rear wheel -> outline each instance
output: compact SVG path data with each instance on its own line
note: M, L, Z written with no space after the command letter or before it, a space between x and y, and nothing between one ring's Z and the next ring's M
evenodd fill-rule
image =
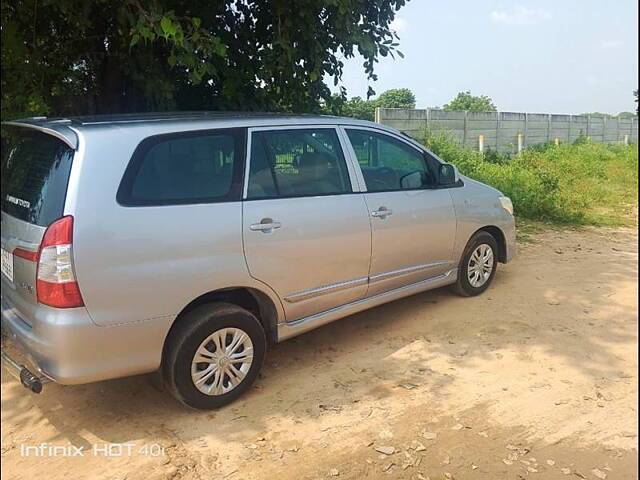
M172 330L168 338L163 361L163 374L165 383L169 391L181 402L196 409L211 409L220 407L232 402L249 389L256 378L262 365L266 349L266 337L263 327L252 313L235 305L223 303L216 303L201 306L186 314Z
M485 291L491 283L495 275L497 264L498 245L494 237L486 231L477 232L469 241L462 256L458 270L458 278L456 283L453 288L460 296L473 296L478 295Z

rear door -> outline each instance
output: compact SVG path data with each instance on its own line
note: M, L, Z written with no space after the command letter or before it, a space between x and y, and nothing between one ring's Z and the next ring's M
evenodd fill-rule
M368 212L361 193L355 192L352 186L357 184L353 166L346 161L336 128L324 126L306 126L299 128L256 128L249 131L249 157L243 207L243 236L246 259L251 276L268 284L279 296L283 302L288 322L359 299L366 293L371 251L371 236Z
M1 239L2 255L2 296L7 297L15 304L27 303L33 305L37 304L35 288L36 268L35 257L47 226L59 218L63 216L68 182L75 151L56 137L29 128L2 126L1 176L1 193L2 227Z
M368 296L376 294L446 274L454 268L453 249L456 231L456 219L452 199L448 190L436 188L434 178L438 161L402 138L371 129L345 127L351 146L351 153L358 161L366 191L364 195L371 216L372 234L372 254Z

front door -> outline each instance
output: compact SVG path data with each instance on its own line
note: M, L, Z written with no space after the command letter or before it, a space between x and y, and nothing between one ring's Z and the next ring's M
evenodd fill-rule
M456 229L456 218L451 196L448 190L435 188L433 167L429 165L428 155L405 140L381 132L368 129L346 128L346 132L351 144L353 154L357 158L367 192L364 194L371 218L372 232L372 254L368 296L450 273L454 266L453 251Z
M250 157L243 209L243 234L245 253L250 274L276 291L283 303L287 321L293 321L361 298L366 294L371 250L371 235L368 211L362 194L354 192L355 172L347 163L335 128L323 126L305 128L271 128L250 130Z

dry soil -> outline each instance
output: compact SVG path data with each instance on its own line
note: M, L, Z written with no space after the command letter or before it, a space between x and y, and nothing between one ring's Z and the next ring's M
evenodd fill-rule
M637 478L637 355L638 351L637 236L635 229L590 229L545 231L521 246L517 260L499 269L494 285L481 297L463 299L444 289L413 296L345 319L271 348L260 379L250 393L234 404L215 412L191 412L154 388L145 376L74 387L48 385L41 395L30 394L2 371L2 474L5 479L235 479L397 478L402 479L628 479ZM42 444L67 449L38 456L24 449Z

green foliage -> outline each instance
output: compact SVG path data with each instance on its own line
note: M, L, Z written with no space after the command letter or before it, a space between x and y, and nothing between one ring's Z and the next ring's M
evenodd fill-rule
M388 90L380 94L378 98L365 100L358 96L346 100L344 91L342 95L335 93L332 97L325 105L323 109L324 113L373 121L375 117L375 111L376 107L389 108L405 108L410 109L415 108L415 96L412 91L406 88Z
M591 142L590 138L583 133L581 132L579 135L573 142L574 145L580 145L585 144ZM549 143L550 144L545 144L544 149L545 149L551 144Z
M342 99L338 94L334 94L335 103L333 104L331 108L326 109L327 113L342 116L372 121L374 121L376 104L374 100L365 100L358 96L352 98L348 100Z
M492 112L497 111L496 107L488 96L473 96L470 91L464 91L458 93L456 97L449 103L443 106L443 110L448 111L461 111L484 112Z
M53 1L11 0L1 3L2 77L2 117L47 114L61 115L177 109L214 109L318 111L323 101L329 102L332 93L323 80L331 76L337 84L342 74L345 60L359 54L364 57L363 67L368 79L375 81L374 67L380 56L399 54L397 36L390 28L396 12L407 0L296 0L230 0L213 2L206 0L121 0L61 0Z
M378 99L375 102L377 107L386 108L395 108L414 109L416 104L415 96L411 90L406 88L402 88L398 89L394 89L388 90L379 95Z
M636 114L632 112L621 112L616 115L606 113L598 112L590 112L586 113L579 114L585 116L590 116L594 118L625 118L623 119L631 118L635 118Z
M583 113L580 115L586 116L590 116L594 118L611 118L614 116L613 115L605 113L599 112L586 112L588 113Z
M484 154L484 160L490 163L505 164L511 162L511 155L506 153L502 153L489 147L488 146Z
M638 183L638 144L628 146L603 144L584 139L573 144L548 144L525 151L507 161L503 158L496 162L493 153L485 154L460 147L447 132L425 131L422 140L425 145L445 160L456 165L462 173L497 188L512 199L517 216L523 219L548 221L561 224L597 224L611 225L631 222L633 209L637 207Z

